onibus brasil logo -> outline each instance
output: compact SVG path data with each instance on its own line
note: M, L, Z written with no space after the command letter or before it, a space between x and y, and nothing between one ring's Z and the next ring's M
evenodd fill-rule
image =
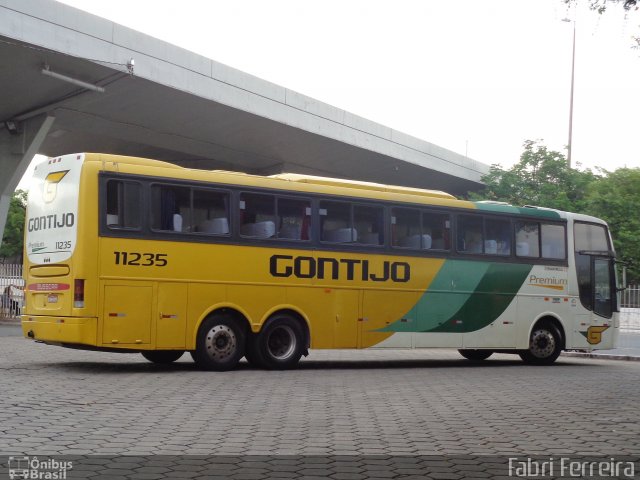
M8 463L9 478L12 480L24 479L45 480L63 480L67 478L67 471L73 468L72 461L62 461L50 458L40 459L36 456L32 457L26 456L9 456Z

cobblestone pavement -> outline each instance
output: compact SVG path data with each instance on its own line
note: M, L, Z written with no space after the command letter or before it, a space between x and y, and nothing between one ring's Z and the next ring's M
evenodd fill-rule
M415 350L313 351L297 370L281 372L256 371L243 362L237 371L220 373L197 371L188 354L172 366L151 365L138 354L119 354L77 351L39 344L17 337L0 337L0 455L77 456L75 471L89 478L101 469L108 473L94 478L197 478L240 478L298 477L364 478L488 478L489 467L499 465L506 477L506 456L623 457L640 455L640 363L561 357L553 367L525 366L516 356L498 355L479 365L462 359L455 350ZM204 474L196 465L211 463L211 455L228 468ZM249 473L229 471L246 462ZM141 469L136 477L129 474L136 464ZM425 477L424 462L433 467ZM389 470L389 461L400 467Z

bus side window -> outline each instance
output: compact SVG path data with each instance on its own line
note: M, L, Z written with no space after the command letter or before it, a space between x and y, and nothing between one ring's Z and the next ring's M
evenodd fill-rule
M391 226L392 246L396 247L421 249L421 239L422 235L421 231L420 212L417 210L401 208L393 208L391 216Z
M354 208L354 224L355 230L358 234L357 242L362 244L373 245L384 245L384 219L383 208L379 207L356 205Z
M469 216L465 215L458 216L457 231L457 245L458 251L466 253L483 253L483 224L482 217Z
M302 200L283 198L278 198L277 202L278 222L278 230L277 235L279 239L302 240L310 240L311 211L311 204L309 200Z
M433 212L424 212L422 221L423 227L422 244L422 248L425 249L448 250L450 247L450 218L448 214L437 213Z
M271 195L247 193L242 193L240 197L240 233L242 236L256 238L269 238L274 237L276 233L275 222L275 196Z
M141 185L135 182L115 180L108 180L106 186L106 223L109 228L138 229L141 227Z
M537 258L540 256L539 247L539 224L536 222L517 222L515 226L516 234L516 255L519 257L528 257Z
M541 227L542 254L543 258L554 259L566 259L565 227L561 225L542 224Z
M157 230L179 232L188 232L192 231L191 222L191 188L165 185L153 185L151 191L151 223L152 229Z
M509 220L497 219L485 219L485 233L486 237L484 245L486 254L501 255L511 255L511 224Z
M326 242L339 243L349 243L358 241L358 233L352 225L351 218L351 204L344 202L320 201L320 208L321 232L321 240Z
M210 190L198 189L193 190L193 216L194 232L201 233L219 235L227 235L230 233L229 224L229 194Z

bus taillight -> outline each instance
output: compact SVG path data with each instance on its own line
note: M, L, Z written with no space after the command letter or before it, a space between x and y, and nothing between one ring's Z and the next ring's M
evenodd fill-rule
M85 304L84 299L84 293L85 279L75 279L74 284L74 308L84 308Z

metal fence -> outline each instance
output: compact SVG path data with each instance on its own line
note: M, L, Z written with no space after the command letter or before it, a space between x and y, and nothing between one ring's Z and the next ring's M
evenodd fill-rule
M640 308L640 286L636 285L634 286L630 286L623 291L621 297L621 308Z
M15 319L19 318L24 302L24 281L22 277L22 265L18 264L0 264L0 319Z

